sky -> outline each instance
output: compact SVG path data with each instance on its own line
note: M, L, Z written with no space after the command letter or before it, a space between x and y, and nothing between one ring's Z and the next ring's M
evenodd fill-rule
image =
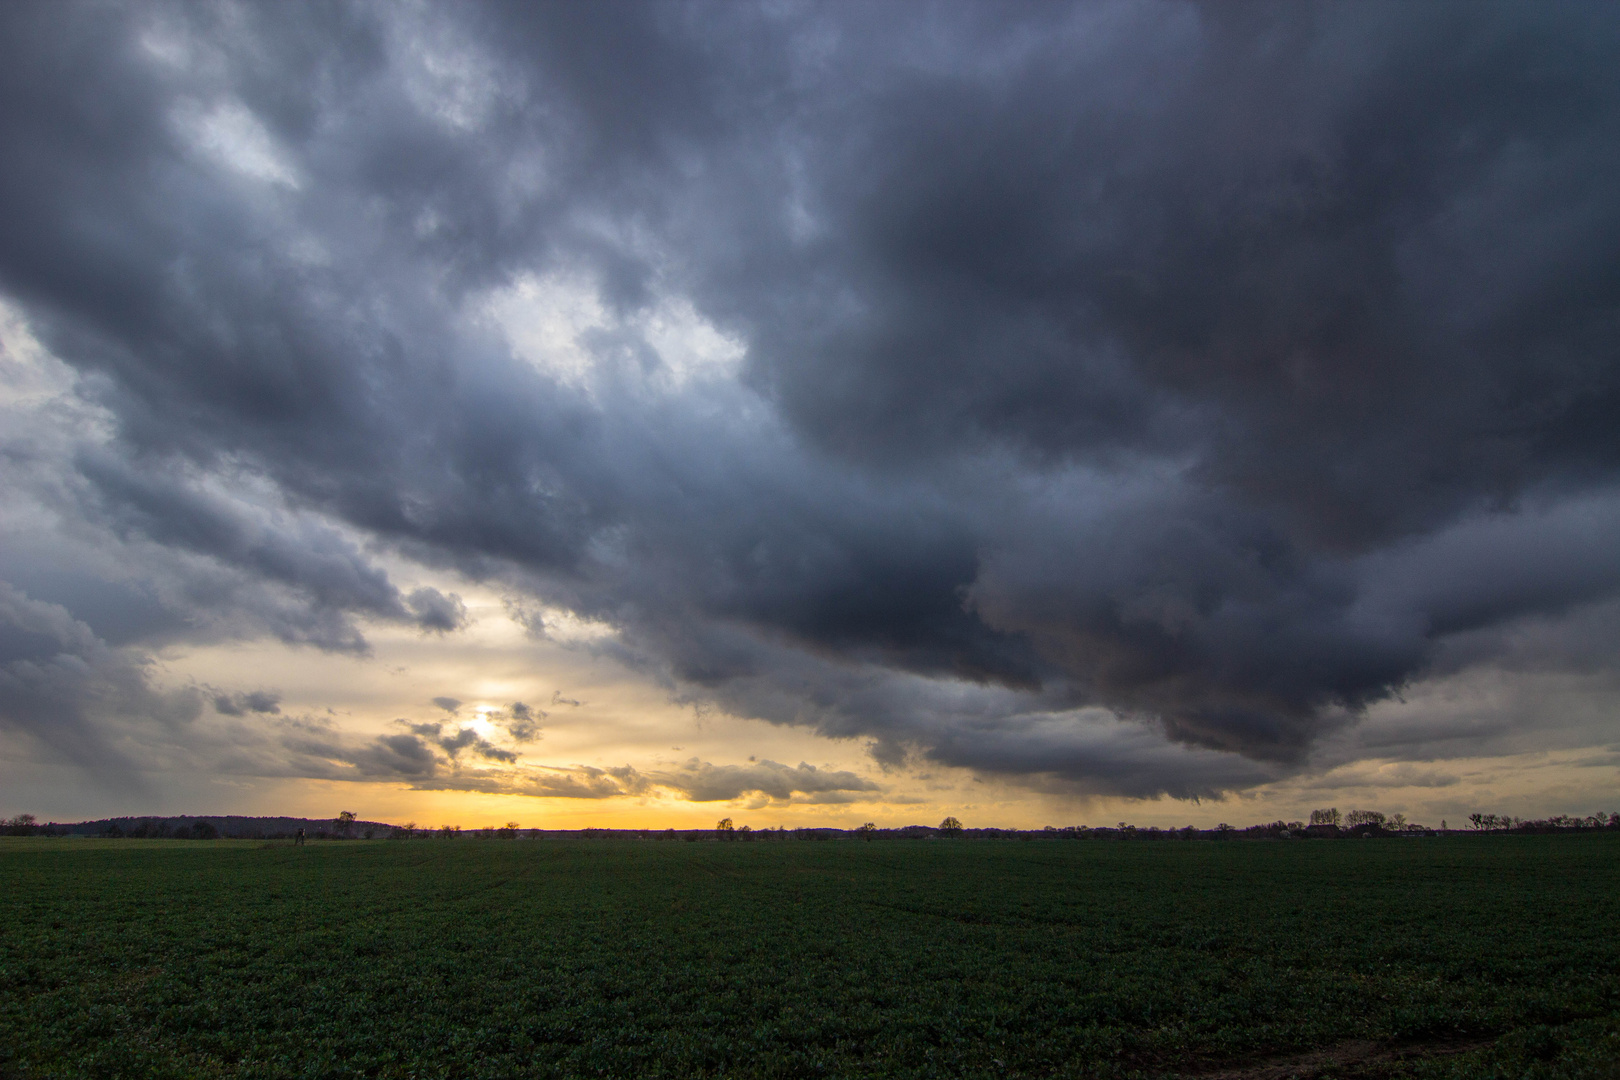
M1474 811L1530 817L1620 810L1620 9L1599 3L518 3L12 3L0 16L0 812L65 821L124 814L278 814L523 827L898 826L956 816L969 826L1249 824L1361 807L1454 826Z

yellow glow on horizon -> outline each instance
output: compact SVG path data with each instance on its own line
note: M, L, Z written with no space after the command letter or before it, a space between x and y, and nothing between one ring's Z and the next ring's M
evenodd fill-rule
M809 730L703 711L671 701L669 691L574 640L536 639L514 620L500 595L462 581L407 576L418 571L403 563L389 571L405 585L426 584L462 594L473 622L464 631L440 637L397 626L367 626L374 654L361 658L266 642L167 650L154 672L159 683L229 691L274 690L282 695L280 716L217 717L205 710L197 734L276 733L276 725L300 719L359 745L404 731L398 722L441 722L447 734L463 726L522 756L515 770L632 767L642 775L675 774L692 758L723 767L766 761L853 773L883 789L848 801L771 800L755 792L734 800L694 802L667 788L602 800L412 788L404 779L332 780L237 772L154 774L127 792L99 792L93 805L57 806L50 800L84 787L66 765L40 765L19 748L0 745L0 785L18 805L0 809L73 820L129 813L226 813L330 818L347 809L368 820L473 829L519 822L524 828L709 828L722 816L753 827L932 825L951 814L972 827L1034 828L1128 823L1165 828L1305 819L1315 807L1374 809L1430 824L1462 821L1472 810L1531 816L1619 810L1620 757L1599 747L1429 762L1365 759L1271 783L1215 802L1087 796L1039 778L1004 778L924 761L885 773L866 753L864 740L824 738ZM517 700L544 714L538 739L520 744L509 740L501 718ZM463 750L464 769L506 769ZM446 695L462 702L453 715L432 702ZM1365 724L1389 722L1376 709Z

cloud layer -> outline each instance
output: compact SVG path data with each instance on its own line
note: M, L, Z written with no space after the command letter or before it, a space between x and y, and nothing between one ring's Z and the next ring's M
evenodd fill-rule
M17 422L0 463L10 503L4 721L85 765L113 769L111 713L189 708L142 688L140 657L168 642L264 637L364 655L367 624L454 636L468 618L458 595L396 585L381 562L404 557L612 629L599 645L697 703L868 743L880 765L930 760L1096 792L1193 797L1239 789L1296 771L1373 706L1450 663L1498 664L1511 627L1588 610L1620 589L1620 199L1620 96L1610 75L1620 16L1592 5L939 4L925 8L711 4L260 7L11 3L1 12L0 127L9 165L0 175L0 289L45 353L68 366L71 407L7 400ZM476 783L581 798L662 787L690 798L839 798L873 789L853 773L695 762L659 772L492 773ZM459 724L452 718L390 733L340 759L366 774L442 784L463 758L510 766L545 714L512 709L506 746ZM276 699L220 690L219 713L274 717ZM1550 672L1591 662L1573 645L1537 661Z

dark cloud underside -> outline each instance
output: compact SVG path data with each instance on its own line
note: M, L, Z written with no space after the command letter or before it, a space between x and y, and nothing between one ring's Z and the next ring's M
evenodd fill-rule
M1612 76L1620 19L1607 5L1389 4L772 5L642 3L303 7L14 3L0 9L1 287L112 427L61 452L56 505L142 562L162 599L118 640L135 650L201 625L363 653L362 619L453 635L467 620L461 598L426 587L404 594L373 561L386 548L616 626L620 656L744 715L868 738L891 766L913 752L985 770L1056 776L1123 794L1200 794L1259 782L1427 670L1446 638L1600 602L1620 585L1613 535L1620 450L1620 91ZM510 754L448 725L381 738L354 767L437 783L445 757ZM695 765L654 780L699 798L851 792L777 766L735 775ZM58 744L70 755L92 712L36 679L5 716L33 732L46 699L64 701ZM67 612L14 592L12 622L95 636ZM631 792L634 781L567 773L556 793ZM106 658L86 660L83 686L135 686ZM538 717L515 705L504 722L520 742L538 738ZM222 692L219 712L275 711ZM588 307L591 316L559 337L558 319Z

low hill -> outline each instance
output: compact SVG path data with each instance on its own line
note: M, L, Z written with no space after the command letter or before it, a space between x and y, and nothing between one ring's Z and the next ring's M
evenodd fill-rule
M148 837L197 836L199 823L207 827L201 831L205 836L210 828L216 836L246 839L275 839L292 837L300 828L310 837L331 838L359 838L388 835L395 826L382 822L356 821L341 826L333 820L278 816L270 817L191 815L108 818L69 824L52 823L41 829L58 835Z

